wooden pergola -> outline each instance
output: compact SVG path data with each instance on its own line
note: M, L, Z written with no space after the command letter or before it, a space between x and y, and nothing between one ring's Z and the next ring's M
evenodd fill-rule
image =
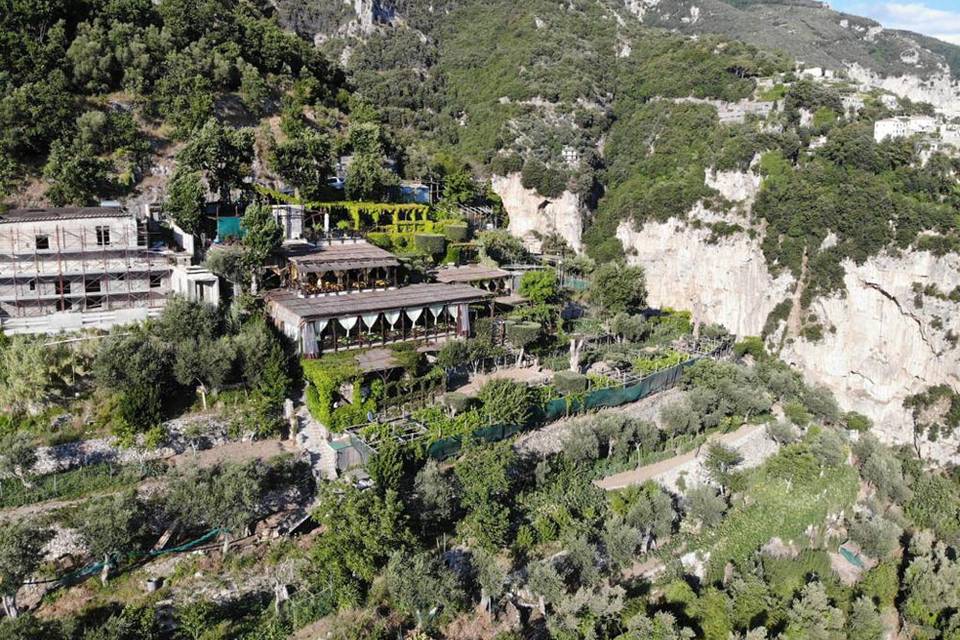
M300 296L296 291L281 289L266 293L267 308L276 325L297 344L304 357L315 357L326 352L369 347L407 341L434 341L451 336L468 337L471 330L471 316L477 315L479 304L492 317L494 312L493 293L462 284L426 283L395 289L311 297Z
M288 285L297 289L304 295L317 295L390 288L398 285L399 260L388 252L364 241L334 242L317 246L308 244L286 248L285 280Z

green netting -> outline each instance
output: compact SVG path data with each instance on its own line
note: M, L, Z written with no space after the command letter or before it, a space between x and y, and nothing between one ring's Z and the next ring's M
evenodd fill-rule
M545 405L542 422L551 422L567 416L590 410L618 406L636 401L675 385L680 379L685 369L695 363L698 359L692 359L669 368L650 374L631 386L600 389L586 394L581 397L569 397L552 400ZM523 427L512 425L495 425L475 430L472 435L479 440L492 443L501 440L521 431ZM457 454L461 447L463 439L459 436L437 440L429 445L427 451L428 455L436 459L441 460Z

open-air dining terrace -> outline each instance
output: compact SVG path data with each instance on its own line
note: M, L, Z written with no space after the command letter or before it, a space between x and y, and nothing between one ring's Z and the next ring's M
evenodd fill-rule
M303 297L290 290L276 290L267 294L268 310L278 327L295 342L304 357L315 357L324 353L410 341L435 341L449 337L466 337L470 335L472 321L479 315L493 315L492 293L465 285L432 283L412 285L404 288L333 296Z
M353 291L365 291L397 287L399 260L390 253L363 241L350 240L317 245L306 245L287 248L287 261L285 277L286 283L297 289L304 295L314 295L335 294Z

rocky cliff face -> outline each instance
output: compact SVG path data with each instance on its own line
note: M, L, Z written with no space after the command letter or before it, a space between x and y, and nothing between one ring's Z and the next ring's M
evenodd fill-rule
M842 406L869 415L875 422L879 433L888 441L913 442L912 418L902 405L905 398L938 384L948 384L955 387L960 383L960 351L953 342L960 333L960 305L944 297L960 282L960 257L953 255L939 258L927 252L915 252L897 256L878 256L859 266L845 263L847 295L814 301L813 308L829 329L819 343L796 339L787 342L781 355L786 361L799 367L811 381L825 385L833 390ZM950 442L924 443L921 448L927 457L959 460L955 439ZM917 289L937 290L940 295L923 295Z
M937 257L927 252L908 252L899 256L881 255L861 265L846 263L846 295L813 301L812 310L824 327L823 338L813 342L797 336L786 336L780 357L799 368L809 382L829 386L845 409L859 411L874 420L878 434L889 442L913 443L913 423L909 412L902 407L905 398L938 384L960 385L960 349L953 344L960 333L960 305L947 295L960 283L960 256ZM625 221L616 231L631 262L646 268L651 304L698 310L702 318L720 323L739 335L758 335L775 304L795 295L794 278L788 274L772 277L760 248L760 241L742 232L718 238L705 223L714 221L747 222L740 214L710 212L699 205L683 220L646 224L638 230ZM708 182L729 199L747 205L755 195L755 179L749 174L723 174L708 177ZM957 435L951 440L919 444L924 456L942 460L960 460ZM786 329L782 322L777 335Z
M960 83L954 80L949 70L945 68L940 72L924 78L908 74L892 76L883 76L854 63L848 67L849 77L864 85L879 88L899 96L906 97L915 102L927 102L943 113L951 117L960 116Z
M577 253L582 250L582 235L584 218L587 213L585 205L577 195L566 191L557 198L545 198L533 190L524 188L520 173L514 173L507 176L493 176L491 183L494 191L501 199L509 218L509 233L526 240L534 250L539 250L540 239L552 233L558 233Z
M718 172L707 176L706 183L738 207L730 212L714 212L698 204L684 221L672 219L664 223L651 222L636 230L628 221L619 225L617 233L631 263L642 265L646 271L651 305L690 309L694 303L699 304L699 315L710 321L720 323L738 335L759 335L767 316L776 305L787 297L794 279L786 273L774 279L768 269L758 241L741 232L719 238L708 225L717 222L747 226L746 215L759 189L760 177L748 172Z

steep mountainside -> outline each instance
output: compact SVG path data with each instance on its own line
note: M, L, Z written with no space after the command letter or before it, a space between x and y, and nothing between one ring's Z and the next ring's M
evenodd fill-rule
M766 49L781 49L808 65L840 70L854 63L884 76L914 75L926 78L940 74L944 65L952 66L954 79L960 79L960 69L956 63L960 48L909 32L883 29L881 25L870 19L834 11L824 3L801 0L640 0L626 3L645 24L677 30L684 33L716 33L739 39Z
M447 152L493 177L492 184L510 214L512 231L532 241L554 233L599 261L624 257L647 268L654 303L700 310L742 335L763 334L770 347L801 366L811 380L829 385L843 401L874 418L890 440L914 440L908 398L939 384L955 385L958 366L954 253L957 247L957 159L936 153L930 159L911 141L873 142L873 122L881 118L936 108L957 109L956 47L911 34L883 30L872 21L835 12L815 2L642 0L558 3L454 0L428 3L409 1L356 3L356 12L316 36L331 56L340 58L357 92L373 100L406 145L409 171L418 157ZM792 61L844 72L797 81ZM357 24L368 25L364 35L349 36ZM882 87L901 96L899 100L870 87Z

